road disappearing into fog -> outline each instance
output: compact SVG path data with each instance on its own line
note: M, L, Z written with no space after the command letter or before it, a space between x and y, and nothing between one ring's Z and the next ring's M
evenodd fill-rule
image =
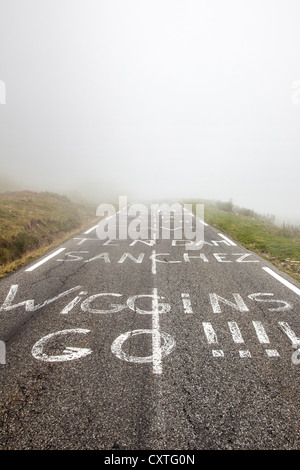
M40 259L1 280L0 285L1 340L7 352L0 366L2 388L0 445L1 449L179 449L299 449L299 392L300 354L297 348L300 332L299 312L300 284L254 253L248 250L204 222L204 245L201 250L188 250L185 241L174 239L170 228L171 239L162 239L159 235L147 240L99 240L95 226L70 240ZM163 227L165 214L160 214L157 224Z

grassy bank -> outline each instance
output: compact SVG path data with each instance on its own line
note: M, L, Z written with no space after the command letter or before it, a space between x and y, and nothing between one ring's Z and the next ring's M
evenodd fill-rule
M274 217L266 217L258 214L251 210L234 206L231 202L210 202L200 201L205 203L205 219L207 223L217 228L240 243L247 248L254 251L299 281L300 281L300 227L282 224L282 226L275 225L274 221Z
M95 208L82 206L75 204L65 197L52 193L39 193L27 191L9 192L0 194L0 277L18 268L69 238L74 234L88 226L95 220Z

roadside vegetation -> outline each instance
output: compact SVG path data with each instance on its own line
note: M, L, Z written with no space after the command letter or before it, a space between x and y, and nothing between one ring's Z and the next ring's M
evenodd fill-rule
M230 201L226 202L218 201L197 201L205 204L205 219L207 223L217 228L240 243L247 248L254 251L299 281L300 281L300 226L291 225L283 223L280 226L275 224L275 217L270 215L265 216L258 214L252 210L236 206Z
M0 277L20 267L54 247L60 244L95 221L95 208L72 203L67 197L52 193L44 192L40 193L29 191L0 193Z
M96 222L95 212L96 207L77 204L71 201L66 197L54 193L44 192L20 191L0 193L0 278L42 255L52 248L61 244L72 236L89 227ZM274 216L263 216L249 209L239 207L230 202L201 200L196 202L205 204L205 221L220 230L247 248L254 251L296 279L300 282L300 226L286 224L276 225Z

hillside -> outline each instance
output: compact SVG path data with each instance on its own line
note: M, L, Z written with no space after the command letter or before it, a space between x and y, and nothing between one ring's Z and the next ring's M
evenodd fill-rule
M204 201L205 207L205 219L208 224L214 226L233 238L247 248L257 253L299 281L300 281L300 227L291 225L283 224L279 226L274 223L274 217L270 216L263 216L251 210L235 206L231 202L209 201Z
M0 276L20 266L34 257L38 256L55 244L58 244L73 233L80 231L83 227L88 226L95 217L95 208L82 206L74 203L64 196L46 192L40 193L29 191L20 191L18 192L6 192L0 194Z

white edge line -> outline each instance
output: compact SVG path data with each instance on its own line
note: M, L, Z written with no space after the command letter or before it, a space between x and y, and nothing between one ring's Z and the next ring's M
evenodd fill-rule
M43 259L32 266L29 268L25 270L27 271L32 271L49 260L50 259L54 257L58 254L65 250L67 248L61 248L59 249L45 258L43 258Z
M295 286L285 279L279 275L271 269L267 267L262 267L263 271L264 270L287 287L298 295L300 296L300 289Z
M97 225L89 229L85 232L84 233L86 236L88 234L97 228L98 224Z
M219 237L220 236L233 246L237 246L234 242L227 237L221 233L218 233Z

